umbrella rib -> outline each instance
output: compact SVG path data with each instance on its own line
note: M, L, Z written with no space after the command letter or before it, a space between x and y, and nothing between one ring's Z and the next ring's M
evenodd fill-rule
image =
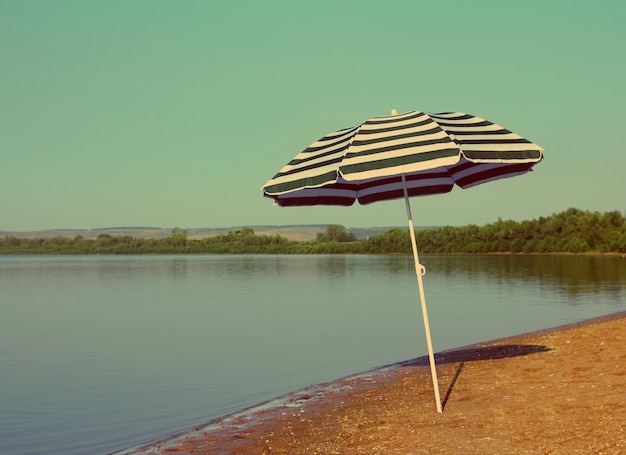
M357 128L350 134L340 136L336 136L332 138L325 137L317 141L313 144L305 149L302 153L311 153L328 148L330 148L343 142L349 143L354 134ZM329 144L324 144L317 146L314 145L325 141L331 141L332 139L333 143Z
M340 163L343 159L343 157L335 157L337 158L319 163L311 164L307 166L304 166L277 173L274 178L285 176L308 171L329 166L335 164ZM332 171L336 173L336 169Z
M351 132L352 129L352 131L356 130L359 126L352 126L354 127L350 127L344 128L339 130L334 133L331 133L319 139L318 142L332 140L339 136L344 135Z
M268 194L278 194L288 192L292 190L308 188L316 188L330 182L335 182L337 178L337 170L332 170L332 171L321 174L280 183L278 183L264 187L264 191ZM338 184L337 188L339 188Z
M339 155L339 162L343 158L344 154L343 152L347 149L348 145L347 144L341 148L330 150L324 153L319 153L313 156L309 156L302 158L295 158L289 162L288 166L298 166L304 163L310 162L314 160L318 160L323 158L328 157ZM327 164L331 164L338 161L335 159L325 162L321 163L315 166L318 167Z
M463 155L469 160L501 160L506 162L510 161L513 162L521 160L532 160L535 162L541 159L542 155L540 150L518 150L514 151L510 150L467 150L463 149Z

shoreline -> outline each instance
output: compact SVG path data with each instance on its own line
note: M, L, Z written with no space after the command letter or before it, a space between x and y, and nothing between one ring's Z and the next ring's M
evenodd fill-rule
M395 363L291 392L211 421L206 424L115 453L119 455L152 455L166 453L226 454L357 453L619 453L626 450L626 398L621 391L626 389L626 357L623 346L626 323L626 311L578 322L447 350L435 355L444 410L443 414L436 413L427 356ZM536 435L538 422L572 432L571 438L547 438L541 446ZM614 441L588 436L597 428L581 428L581 420L594 427L593 416L604 423L604 428L613 428ZM578 384L585 384L607 402L606 410L590 395L575 394ZM416 430L425 428L444 437L432 439ZM476 425L485 431L484 441L477 444ZM551 410L543 421L540 411ZM564 370L570 371L573 377L561 376ZM495 422L489 419L495 412L498 417ZM507 426L503 414L512 419ZM606 358L598 357L604 351Z

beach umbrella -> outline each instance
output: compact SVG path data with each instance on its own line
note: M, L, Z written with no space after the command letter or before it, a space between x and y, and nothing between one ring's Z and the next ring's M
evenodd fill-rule
M422 278L426 269L419 261L409 200L410 197L446 193L452 190L455 185L464 189L499 179L525 174L543 158L543 148L500 126L482 118L459 112L448 112L432 114L416 111L398 114L394 109L390 116L371 118L356 126L339 130L326 135L303 150L261 188L265 197L272 198L279 206L352 205L356 200L361 204L404 198L405 202L429 357L437 411L442 411Z

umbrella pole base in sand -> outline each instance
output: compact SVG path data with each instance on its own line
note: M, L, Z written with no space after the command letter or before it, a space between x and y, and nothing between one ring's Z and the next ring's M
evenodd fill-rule
M404 191L410 236L411 240L415 266L420 298L428 351L429 360L436 404L437 413L442 413L442 407L438 383L435 360L433 350L426 304L422 277L425 273L425 267L419 263L419 260L411 212L405 177L403 173L402 179Z

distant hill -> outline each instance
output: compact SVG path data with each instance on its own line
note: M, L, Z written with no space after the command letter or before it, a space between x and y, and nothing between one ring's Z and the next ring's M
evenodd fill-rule
M172 228L146 227L113 227L109 228L81 229L54 229L34 231L0 231L0 237L11 236L18 238L53 238L57 237L68 238L73 238L79 235L86 239L95 239L103 233L115 236L124 236L129 235L135 238L165 238L171 236ZM317 234L324 231L328 225L301 225L267 226L261 225L257 226L243 226L220 228L191 228L185 229L189 239L198 239L235 232L246 227L252 228L257 235L280 235L290 240L301 241L315 240ZM371 227L369 228L346 228L359 239L385 232L394 227Z

